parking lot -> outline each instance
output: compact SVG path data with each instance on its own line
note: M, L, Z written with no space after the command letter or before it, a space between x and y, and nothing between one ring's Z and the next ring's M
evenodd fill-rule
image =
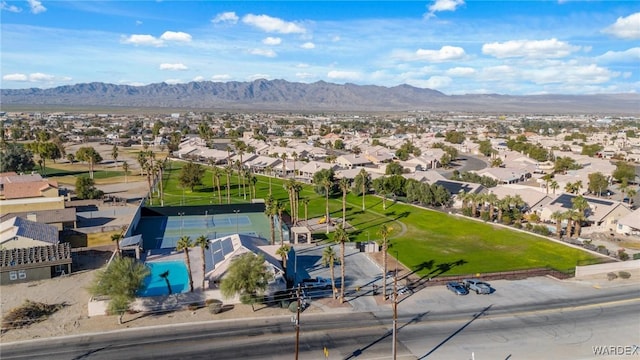
M497 280L489 282L492 288L491 294L479 295L474 292L462 296L454 294L442 283L427 284L422 290L414 292L407 291L400 294L398 310L400 316L414 314L420 310L442 313L452 313L478 310L488 306L506 309L531 304L572 303L576 299L592 297L604 292L627 291L631 287L638 289L640 282L635 274L629 280L617 279L609 282L604 274L602 276L586 280L578 280L574 279L560 280L549 277L536 277L520 280ZM391 301L382 302L380 296L373 297L373 285L377 285L381 292L382 280L382 269L368 254L362 253L352 245L347 244L345 261L346 265L345 288L346 299L354 311L391 312ZM339 261L340 249L339 245L326 245L297 247L297 262L296 283L305 278L325 277L330 278L329 267L322 265L322 253L326 246L332 246ZM308 292L312 301L331 297L331 289L319 289ZM340 289L340 265L338 260L334 268L336 286ZM393 279L390 274L387 282L388 290L392 292Z

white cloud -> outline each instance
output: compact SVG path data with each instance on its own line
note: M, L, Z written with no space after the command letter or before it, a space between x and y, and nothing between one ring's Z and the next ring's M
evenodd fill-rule
M249 53L253 55L257 55L267 57L275 57L278 55L277 54L274 50L270 49L261 49L255 48L257 49L253 49L249 50Z
M248 77L249 80L252 81L260 79L267 79L267 80L271 77L267 74L253 74Z
M50 81L54 80L54 77L55 76L42 73L33 73L29 75L29 81L34 82L43 82Z
M353 71L345 71L333 70L328 72L327 77L331 79L353 80L357 80L361 78L361 74L359 72Z
M214 75L210 78L214 81L226 81L231 79L232 77L228 74L216 74L218 75Z
M463 59L466 55L464 49L459 47L449 46L444 46L438 50L434 50L418 49L415 53L415 60L424 60L434 62L440 62Z
M275 37L268 37L262 40L262 42L263 44L268 45L277 45L281 44L282 40L281 38Z
M29 5L33 14L38 14L46 11L47 9L43 6L41 2L37 0L28 0Z
M204 81L206 79L202 76L197 76L193 78L193 81L198 82Z
M622 63L633 63L637 64L640 63L640 47L634 47L636 48L631 48L624 51L609 51L597 57L596 60L600 62L611 63L615 62Z
M295 74L296 77L302 79L306 79L314 77L314 75L310 73L303 72L299 72Z
M22 11L22 9L14 5L10 5L5 2L7 1L2 1L0 4L0 9L3 10L11 12L18 13Z
M164 46L164 41L155 37L151 35L143 34L134 34L127 37L123 37L121 41L122 43L135 45L136 46L152 46L159 47Z
M497 42L484 44L482 48L482 53L499 58L519 57L536 58L556 58L568 56L573 52L580 50L581 46L573 46L566 42L553 38L546 40L513 40L502 43Z
M216 15L211 21L213 23L221 23L223 22L235 24L239 19L235 12L224 12Z
M164 82L168 84L173 85L181 83L183 83L184 82L180 79L166 79Z
M629 15L630 16L625 17L619 17L614 24L602 30L602 32L610 34L616 37L626 39L633 40L640 39L640 12Z
M331 39L332 42L339 42L341 39L341 37L337 35L335 37L334 35Z
M537 84L544 84L557 83L573 85L582 84L602 84L607 82L613 78L619 76L620 73L610 71L609 69L592 64L588 65L578 65L571 63L563 63L563 64L534 69L530 69L523 72L523 77Z
M309 64L303 63L299 63L295 66L298 68L308 68L309 66Z
M2 77L3 80L8 81L27 81L28 79L27 75L19 73L15 73L13 74L7 74Z
M308 49L313 49L315 48L315 44L311 42L307 42L303 44L302 43L301 48Z
M433 76L428 79L424 80L420 79L412 79L407 81L407 84L417 87L423 88L436 89L441 89L446 87L452 83L452 79L448 77L444 76Z
M135 25L138 26L143 24L144 23L140 20L136 20Z
M184 42L191 42L192 38L193 37L189 34L184 32L180 32L166 31L161 35L160 39L163 40L167 41Z
M476 70L472 68L468 67L455 67L447 70L446 73L447 75L452 76L462 77L474 75L476 72Z
M282 19L271 17L267 15L259 15L249 14L243 17L242 21L246 24L254 26L266 32L279 33L285 34L298 33L305 33L306 31L304 28L292 22L287 22L282 20Z
M429 12L424 16L427 18L434 17L436 12L447 11L455 11L459 7L465 4L464 0L434 0L432 4L428 6Z
M168 63L161 63L159 67L160 70L169 70L174 71L187 70L188 68L187 66L181 63L172 63L174 64Z

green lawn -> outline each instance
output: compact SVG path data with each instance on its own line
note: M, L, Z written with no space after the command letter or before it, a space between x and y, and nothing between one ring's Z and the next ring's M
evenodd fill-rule
M503 228L440 212L423 209L387 200L387 209L383 210L382 199L369 195L365 197L366 211L362 212L362 198L349 194L347 198L346 219L354 228L350 233L352 241L377 240L380 226L385 223L392 226L389 253L394 256L397 252L401 263L421 275L426 275L437 269L446 269L446 275L471 274L548 267L565 272L571 272L577 264L597 263L603 260L586 252L565 246L534 235ZM180 205L184 196L185 204L193 205L218 204L218 198L212 191L212 173L207 166L202 186L196 187L193 191L180 187L177 180L181 163L173 162L171 168L166 171L164 183L165 195L165 206ZM309 199L308 218L323 216L325 209L325 198L315 193L312 185L305 185L300 195L301 199ZM288 204L288 197L281 179L271 179L273 197ZM330 211L333 218L342 217L342 198L338 195L330 199ZM250 202L239 195L238 181L235 175L231 177L231 203ZM257 198L266 198L269 188L269 179L258 174ZM226 203L226 176L221 176L222 203ZM300 204L300 218L304 220L304 205ZM320 239L325 235L319 234Z

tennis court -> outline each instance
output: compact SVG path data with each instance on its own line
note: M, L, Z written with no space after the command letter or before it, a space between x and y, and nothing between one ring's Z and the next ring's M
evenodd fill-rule
M188 236L193 240L203 235L210 239L238 233L268 239L270 235L269 219L263 212L256 213L199 215L165 216L150 216L141 218L136 228L135 234L142 234L144 250L159 249L174 249L181 236ZM285 230L285 239L288 239L288 232Z

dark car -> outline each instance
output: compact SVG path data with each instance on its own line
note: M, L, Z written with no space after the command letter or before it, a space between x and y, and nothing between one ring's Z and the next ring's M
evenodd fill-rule
M447 289L448 289L453 292L457 295L467 295L469 292L467 288L462 284L458 282L448 282L447 285Z

